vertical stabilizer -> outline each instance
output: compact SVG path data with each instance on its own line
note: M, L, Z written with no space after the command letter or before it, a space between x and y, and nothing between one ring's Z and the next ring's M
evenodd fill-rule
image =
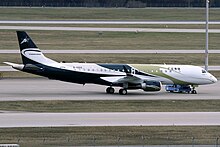
M17 31L17 35L20 49L20 51L22 59L24 65L29 64L33 64L35 65L40 63L41 64L47 64L56 63L56 62L48 58L46 58L40 50L35 44L32 40L28 35L26 32L22 31Z
M26 32L22 31L17 31L17 35L20 49L21 52L23 49L34 48L38 48L32 40L28 35Z
M17 31L17 36L20 49L21 56L22 58L23 64L30 64L28 63L32 64L34 63L32 59L31 61L30 57L29 59L26 53L26 50L31 50L35 49L33 50L37 49L40 53L40 51L33 41L32 40L25 31Z

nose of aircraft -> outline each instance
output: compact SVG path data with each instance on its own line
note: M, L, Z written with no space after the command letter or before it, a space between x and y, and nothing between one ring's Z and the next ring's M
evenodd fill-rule
M217 78L216 79L213 75L212 78L213 83L216 83L218 81Z
M212 84L217 82L218 81L216 77L215 77L210 73L207 74L208 77L207 77L209 81L209 84Z

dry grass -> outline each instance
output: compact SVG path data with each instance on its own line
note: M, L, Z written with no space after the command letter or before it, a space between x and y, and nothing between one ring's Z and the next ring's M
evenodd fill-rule
M205 20L205 9L191 8L193 9L185 8L173 8L169 9L169 8L164 9L158 8L151 9L147 8L138 9L130 8L132 9L126 8L1 8L0 11L1 17L0 15L0 20L77 20L85 19L100 20L155 20ZM210 20L220 20L220 13L218 9L210 9Z
M87 50L91 49L100 50L104 50L108 49L110 50L121 49L119 50L130 49L134 50L138 49L142 49L146 50L151 49L156 50L160 49L177 50L181 49L186 50L196 49L200 50L205 48L205 33L151 33L119 32L102 32L100 35L100 32L93 32L71 31L27 31L28 33L40 49L54 49L59 50L68 49L72 50L76 49L81 50ZM15 30L0 30L0 34L1 38L0 43L1 44L0 49L15 49L13 50L19 49ZM210 38L209 49L219 49L220 43L219 41L220 35L219 33L211 33Z
M220 100L181 100L176 101L170 100L157 100L155 101L151 100L143 101L145 100L127 101L123 101L119 100L115 101L110 100L106 101L65 101L59 100L61 101L8 101L0 102L0 110L9 111L16 111L39 112L219 112L220 110L219 106L220 104Z
M98 63L117 63L136 64L165 64L163 63L170 64L181 64L186 65L184 64L195 65L204 65L204 54L45 54L47 57L52 59L58 62L64 61L69 62L77 62ZM5 61L8 61L16 63L21 63L21 58L19 54L1 54L0 63L0 65L6 65L2 63ZM209 57L209 65L220 65L219 54L210 54Z
M19 143L23 147L31 146L34 147L40 147L63 146L73 146L87 145L91 146L100 145L156 145L195 145L212 145L216 144L216 139L220 134L220 126L205 127L207 126L190 127L192 126L184 127L178 127L174 126L166 127L144 127L140 126L138 127L69 127L59 128L61 127L53 128L16 128L0 129L0 143Z

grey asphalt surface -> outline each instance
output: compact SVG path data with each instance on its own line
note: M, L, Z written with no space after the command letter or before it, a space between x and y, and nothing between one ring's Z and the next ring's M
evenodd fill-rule
M111 20L16 20L2 20L1 19L0 24L131 24L129 25L144 24L146 25L151 24L166 24L183 25L189 25L193 24L194 25L205 24L205 21L143 21L131 20L127 21ZM216 24L216 25L220 24L220 21L209 21L209 24Z
M18 71L14 69L10 66L0 66L0 71ZM209 71L220 71L220 66L209 66ZM204 68L204 67L203 66L203 68Z
M84 53L105 54L117 53L118 54L132 53L141 54L145 53L162 54L178 54L195 53L203 53L206 51L202 50L177 50L179 49L175 50L125 50L108 50L104 49L102 50L42 50L43 53L72 53L79 54ZM0 50L0 53L9 54L19 53L21 52L17 49L18 50ZM220 54L220 49L215 49L217 50L209 50L209 53L214 54Z
M197 90L198 94L189 94L169 93L164 90L164 88L159 92L145 92L141 90L129 90L127 95L119 95L118 92L119 88L116 88L116 93L112 95L105 93L106 86L90 84L84 86L77 84L45 79L43 78L37 78L33 79L0 79L0 101L20 101L43 100L201 100L220 99L220 81L214 84L208 85L199 86L196 90Z
M161 28L104 28L86 27L47 27L29 26L0 26L0 30L49 30L66 31L98 31L119 32L167 32L184 33L205 33L205 29L173 29L165 28L167 29ZM209 29L209 33L220 33L220 29Z
M215 126L220 125L220 112L119 112L111 113L113 112L103 113L31 113L27 112L21 113L0 113L0 128L21 127L46 127L81 126Z

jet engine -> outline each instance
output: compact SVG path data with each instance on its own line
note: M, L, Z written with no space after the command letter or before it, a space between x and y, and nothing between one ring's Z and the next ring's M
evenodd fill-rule
M145 91L160 91L162 86L161 87L161 82L157 81L144 81L146 82L141 83L141 88Z

